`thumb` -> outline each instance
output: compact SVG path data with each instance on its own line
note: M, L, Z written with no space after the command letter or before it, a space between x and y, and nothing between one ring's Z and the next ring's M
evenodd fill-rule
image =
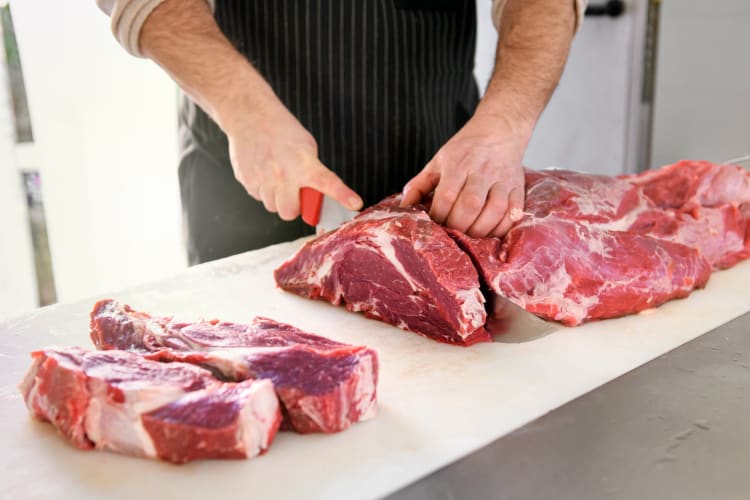
M413 205L419 203L433 191L438 184L440 179L440 175L432 169L430 163L418 174L405 185L402 192L402 199L400 205L402 207Z

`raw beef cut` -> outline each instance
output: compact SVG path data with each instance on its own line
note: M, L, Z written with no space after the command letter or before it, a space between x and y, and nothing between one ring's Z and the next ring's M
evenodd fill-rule
M697 249L715 269L725 269L731 267L740 261L750 257L750 240L748 236L750 229L750 217L747 213L743 214L742 209L730 203L716 207L706 207L694 208L689 212L654 209L640 212L628 231L678 243Z
M149 359L192 363L208 368L218 376L229 380L270 379L281 402L286 426L300 433L342 431L354 423L374 417L377 409L376 395L378 364L376 352L367 347L349 345L304 332L294 327L265 318L258 318L246 325L215 321L182 323L136 311L112 300L102 300L95 305L91 315L91 338L99 349L132 349L146 353Z
M432 221L422 208L398 208L397 199L391 198L366 210L339 228L305 244L298 252L275 271L276 282L281 288L309 298L325 300L335 305L343 304L348 309L439 341L467 346L490 338L484 327L486 315L477 273L470 260L459 248L442 227Z
M627 232L602 230L593 226L555 217L549 217L539 220L529 217L510 231L504 241L495 238L475 239L456 232L456 238L477 263L490 289L535 314L573 327L588 319L617 317L657 306L670 299L687 296L694 288L703 286L710 276L711 267L697 250L681 245Z
M627 216L635 211L648 208L648 201L640 188L620 179L609 177L557 169L538 171L526 170L526 199L525 214L537 220L550 216L586 223L610 223L624 219L624 225L613 229L625 230L627 225Z
M694 289L705 285L713 269L725 269L750 256L750 174L740 167L687 160L655 171L615 178L562 170L526 171L526 202L524 215L503 238L476 239L452 230L446 231L468 255L490 293L501 295L534 314L572 326L587 320L616 317L637 312L689 294ZM408 210L393 208L394 197L369 209L349 223L310 242L275 272L280 287L310 298L322 298L398 326L444 341L463 344L489 339L475 318L487 319L479 311L474 274L419 205ZM450 257L433 264L436 253L428 242L437 240ZM424 284L413 276L427 276L441 285ZM445 308L446 304L463 304L463 308ZM470 280L460 282L461 276L471 276ZM448 260L462 264L450 267ZM473 313L466 315L468 302Z
M52 423L73 445L81 449L102 449L130 455L157 458L176 463L205 458L247 458L263 453L270 445L279 427L281 415L271 381L262 380L231 383L219 381L208 371L190 364L178 363L162 363L145 359L136 353L121 351L90 351L74 348L48 348L32 353L34 362L21 385L21 391L29 409L36 418Z
M503 239L475 239L456 232L451 233L471 256L490 289L535 314L575 326L586 320L616 317L654 307L668 300L686 296L694 289L705 285L713 268L726 268L749 256L747 204L750 200L750 175L739 167L714 165L704 162L683 162L639 175L613 178L560 170L526 171L526 213Z
M646 209L636 213L637 218L628 230L698 248L716 270L727 268L750 256L750 173L739 166L716 165L703 161L683 161L658 170L648 171L635 176L623 177L628 182L640 187L654 209Z
M621 177L631 183L642 188L645 196L660 208L671 208L689 211L699 207L714 207L730 204L738 205L750 201L750 173L739 166L713 164L709 162L684 160L655 170L650 170L637 175Z

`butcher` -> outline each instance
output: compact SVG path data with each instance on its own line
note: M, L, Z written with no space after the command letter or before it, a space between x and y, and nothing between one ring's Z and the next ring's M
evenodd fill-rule
M179 180L189 263L196 264L310 234L311 230L300 220L299 188L309 186L356 210L395 192L403 192L402 204L412 204L433 192L430 215L435 221L473 236L502 236L521 215L524 203L523 157L537 121L560 78L573 37L582 18L586 0L499 0L480 2L456 0L317 0L96 0L101 9L110 16L113 35L130 54L151 59L163 68L182 89L179 117ZM473 74L477 16L491 16L499 34L493 74L481 100Z

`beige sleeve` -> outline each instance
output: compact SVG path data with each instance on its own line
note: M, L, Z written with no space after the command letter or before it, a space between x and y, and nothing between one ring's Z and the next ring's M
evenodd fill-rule
M110 17L112 32L119 43L131 54L138 57L143 57L139 45L140 32L146 19L153 10L165 0L96 0L98 7ZM207 0L213 11L215 0Z
M504 7L507 0L493 0L491 13L494 26L499 30L502 13ZM574 4L576 16L576 21L575 30L577 31L582 23L587 3L588 0L572 0Z

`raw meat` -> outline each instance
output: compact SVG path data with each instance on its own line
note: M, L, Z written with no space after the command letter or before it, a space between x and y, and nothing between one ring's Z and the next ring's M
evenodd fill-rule
M265 318L257 318L249 325L212 321L182 323L163 317L153 317L111 300L102 300L95 305L91 315L91 338L99 349L133 349L146 353L149 359L164 361L181 361L207 367L220 377L236 381L248 379L268 379L272 381L282 406L286 428L290 427L299 433L342 431L354 423L374 417L377 409L376 393L378 370L377 353L370 348L345 344L301 331L291 326Z
M281 288L309 298L325 300L335 305L344 304L348 310L363 313L367 316L440 341L466 346L491 339L484 328L486 314L477 273L471 262L441 226L435 224L421 208L397 208L397 199L392 198L370 208L339 228L305 244L298 252L275 271L276 282Z
M654 307L670 299L687 296L694 288L703 286L710 276L711 267L697 250L681 245L627 232L601 230L591 226L556 217L548 217L538 221L531 217L512 229L504 241L492 238L474 239L461 234L455 236L475 260L491 290L503 296L532 313L573 326L586 320L616 317Z
M750 256L750 174L739 167L686 160L655 171L615 178L562 170L526 171L526 205L524 215L503 239L474 239L453 230L446 231L469 256L490 293L498 294L537 315L573 326L587 320L628 315L686 295L705 285L713 269L725 269ZM482 301L473 299L478 288L473 273L451 245L443 241L442 232L418 206L408 210L393 208L393 198L369 209L349 223L309 243L275 272L280 287L310 298L322 298L398 326L444 341L466 344L490 338L475 319L487 317L477 312ZM430 241L439 241L446 257L433 264L437 250L424 251ZM412 279L414 275L430 277L439 287ZM439 309L446 304L462 304L463 308ZM460 281L461 276L471 276L470 280ZM448 260L462 264L450 266Z
M704 286L713 268L726 268L749 256L747 204L750 200L750 175L739 167L713 165L706 162L682 162L656 171L616 179L561 170L528 171L526 177L527 191L525 215L503 239L474 239L455 232L451 233L471 256L490 289L535 314L575 326L586 320L615 317L637 312L689 294L693 289Z
M643 190L644 195L655 208L643 210L635 214L638 218L627 230L684 244L699 249L715 269L729 268L750 255L750 173L738 166L716 165L703 161L683 161L676 164L623 179Z
M279 427L281 415L271 381L262 380L233 383L221 382L204 369L185 363L162 363L145 359L138 354L124 351L90 351L74 348L48 348L32 353L34 362L21 385L21 392L31 413L40 420L50 422L75 446L81 449L98 448L129 455L157 458L176 463L205 458L247 458L263 453L270 445Z
M636 175L621 177L636 186L641 186L646 197L658 207L679 209L683 211L689 211L701 207L714 207L730 204L738 205L750 201L750 173L739 166L713 164L709 162L684 160L677 163Z
M689 247L698 249L701 253L715 269L725 269L731 267L740 261L750 257L750 241L747 236L750 229L750 216L732 203L716 207L705 207L695 208L688 212L673 210L645 210L637 215L636 221L629 227L628 232L648 235L657 238L684 244Z

